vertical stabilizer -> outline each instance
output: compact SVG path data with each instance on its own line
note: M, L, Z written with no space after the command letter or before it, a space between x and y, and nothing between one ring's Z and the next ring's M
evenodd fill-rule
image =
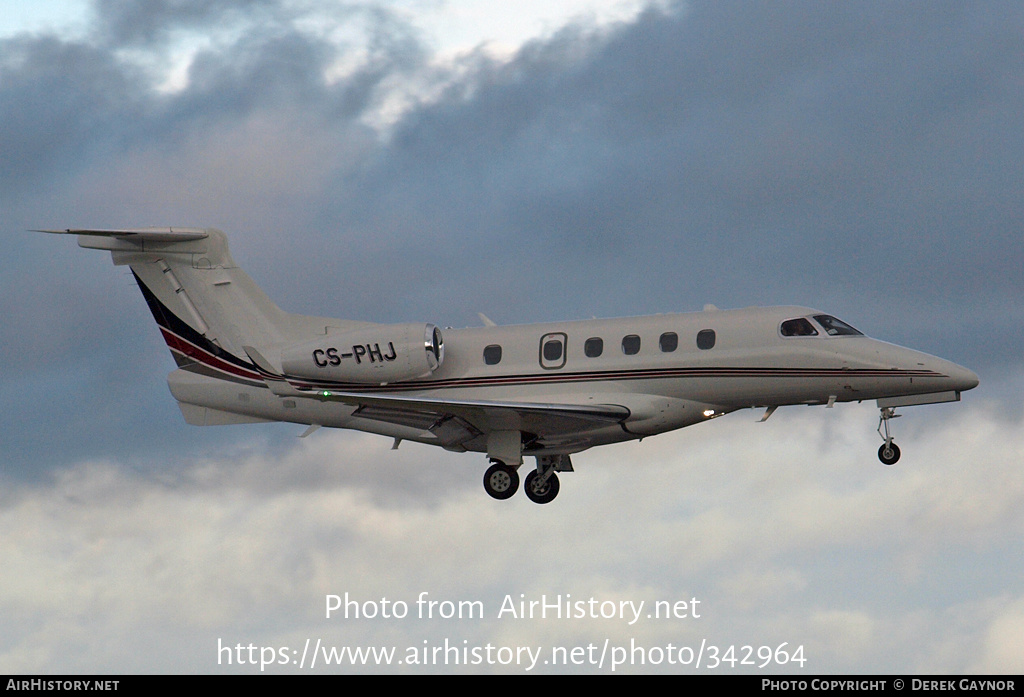
M129 265L174 358L180 367L203 365L214 372L263 383L244 351L243 346L264 346L281 344L288 318L231 258L226 237L220 230L184 228L145 228L124 230L81 230L47 231L78 235L79 246L110 251L115 265Z

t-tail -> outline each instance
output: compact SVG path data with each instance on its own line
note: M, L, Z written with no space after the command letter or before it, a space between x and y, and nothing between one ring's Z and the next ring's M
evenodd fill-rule
M110 251L114 264L129 266L178 368L168 378L170 390L178 401L186 421L197 426L263 421L266 407L259 395L244 388L267 388L278 397L285 393L296 394L295 388L285 383L282 348L304 338L307 342L334 332L365 328L369 323L307 316L283 312L232 259L225 234L217 229L175 228L144 228L108 230L90 229L45 230L41 232L77 235L81 247ZM305 417L288 413L278 418L306 423ZM272 362L263 355L276 357Z
M52 233L77 235L81 247L110 251L114 264L129 266L178 367L168 377L169 386L188 424L211 425L276 420L346 427L349 409L329 412L310 402L321 402L325 390L336 393L429 376L443 361L443 345L439 329L429 322L392 325L288 313L281 310L232 259L225 234L217 229L173 228L43 230Z
M232 259L224 232L214 229L174 228L145 228L113 230L72 229L52 232L77 235L80 247L110 251L115 265L128 265L178 366L225 380L263 386L263 377L244 351L245 346L279 345L289 324L289 315L278 308Z

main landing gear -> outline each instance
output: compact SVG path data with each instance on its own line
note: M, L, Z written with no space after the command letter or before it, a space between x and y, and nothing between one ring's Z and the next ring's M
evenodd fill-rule
M528 498L535 503L542 504L555 500L560 488L560 483L556 471L573 471L569 455L553 455L549 456L537 456L537 468L525 476L524 490ZM520 480L516 467L510 466L495 458L484 474L483 482L484 488L488 495L499 500L511 498L519 488Z
M542 504L552 501L557 495L559 491L559 480L553 469L549 468L541 475L539 468L527 474L525 481L525 492L528 498L535 503Z
M886 465L893 465L900 459L900 448L893 442L893 438L890 433L889 420L900 416L895 413L895 409L890 407L882 407L879 412L881 412L878 431L884 442L878 451L879 460ZM884 425L884 436L882 432Z
M511 467L499 461L495 460L491 466L487 469L484 475L483 484L486 492L492 497L499 500L504 500L513 496L518 489L520 482L516 468Z

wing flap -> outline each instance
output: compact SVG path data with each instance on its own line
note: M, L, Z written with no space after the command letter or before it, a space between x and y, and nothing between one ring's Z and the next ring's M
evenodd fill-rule
M380 406L362 405L353 412L352 416L392 424L414 428L430 433L447 448L455 448L481 435L480 431L461 417L438 412L418 411Z
M244 346L245 351L275 394L310 397L321 401L336 402L355 407L353 417L417 429L433 435L444 447L457 448L489 432L516 430L543 438L545 436L574 439L591 431L622 423L633 414L630 409L618 404L585 404L454 399L325 390L312 391L298 390L253 346Z
M358 407L352 416L389 423L420 428L433 434L445 447L456 447L492 430L516 430L542 435L548 433L562 435L569 433L583 433L623 422L632 412L619 404L581 405L561 403L507 402L484 400L455 400L328 391L313 393L318 400L338 402Z

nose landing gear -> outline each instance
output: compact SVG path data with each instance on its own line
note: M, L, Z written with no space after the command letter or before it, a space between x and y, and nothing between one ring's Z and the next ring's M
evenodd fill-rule
M886 465L893 465L900 459L900 451L897 445L893 442L893 438L890 433L889 420L901 416L895 413L895 409L891 407L882 407L880 410L880 419L878 429L877 429L884 442L878 451L879 460ZM882 432L884 426L884 436Z

